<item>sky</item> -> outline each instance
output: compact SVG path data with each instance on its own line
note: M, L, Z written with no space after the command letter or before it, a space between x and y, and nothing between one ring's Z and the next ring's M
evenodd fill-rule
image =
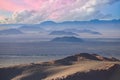
M119 11L120 5L120 0L0 0L0 23L3 24L11 24L11 23L15 24L20 23L27 24L31 24L40 23L44 21L53 21L57 22L70 21L79 21L97 19L109 20L114 19L120 19L120 9Z

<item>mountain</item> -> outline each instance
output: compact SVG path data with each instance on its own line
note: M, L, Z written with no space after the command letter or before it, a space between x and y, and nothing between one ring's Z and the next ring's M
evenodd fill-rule
M36 24L32 25L24 25L19 28L20 30L29 31L40 31L44 29L42 28L41 28L39 24Z
M33 63L25 64L15 65L17 66L4 67L0 68L0 79L3 80L119 80L120 78L120 61L115 58L114 59L105 57L100 55L96 54L80 53L75 55L66 57L62 59L47 62ZM102 58L98 58L99 55Z
M70 25L75 24L73 25L78 24L91 24L96 23L96 24L109 23L120 23L120 19L107 20L103 20L93 19L94 20L86 21L70 21L58 22L50 21L46 21L39 24L42 25L65 25L70 24L68 25L72 24Z
M100 32L94 31L87 29L83 29L85 30L79 30L80 33L88 33L98 35L102 35Z
M24 33L17 29L5 29L7 30L2 30L0 31L0 35L4 35L17 34L22 34Z
M62 24L82 24L95 23L120 23L120 19L106 20L92 19L94 20L84 21L69 21L59 22L49 21L45 21L41 23L37 24L31 24L34 25L43 25L41 26L45 25L49 25ZM0 24L0 26L26 26L24 25L28 26L30 24Z
M120 23L120 19L107 20L104 20L94 19L89 21L92 23Z
M97 31L95 31L88 29L80 29L82 30L73 28L69 28L64 30L65 31L69 31L79 33L87 33L97 35L101 35L103 34Z
M79 38L73 36L71 37L58 37L51 40L53 42L83 42L83 40Z
M68 33L70 34L76 33L77 34L81 35L81 37L88 38L88 37L93 38L101 37L110 38L119 38L120 29L119 25L120 27L120 19L116 20L99 20L95 19L97 20L83 21L69 21L59 22L49 21L45 21L41 23L37 24L0 24L0 28L1 27L5 29L6 27L9 28L16 28L24 32L25 33L37 33L43 35L41 34L48 36L49 33L53 31L60 31L60 30L64 31L64 35L65 34L69 34L67 33L65 32L71 32L73 33ZM59 34L63 34L61 33L59 32ZM75 30L72 30L73 29ZM112 34L114 35L111 35Z
M79 35L73 32L65 31L53 31L48 35L69 35L73 36L77 36Z
M51 25L58 24L56 22L52 21L46 21L39 24L43 26L46 25Z
M117 59L113 57L111 58L104 57L100 55L96 54L82 53L79 54L67 57L63 59L57 60L54 62L57 64L65 64L63 65L67 64L65 65L70 64L71 64L75 62L83 61L88 60L102 61L120 61L120 60Z

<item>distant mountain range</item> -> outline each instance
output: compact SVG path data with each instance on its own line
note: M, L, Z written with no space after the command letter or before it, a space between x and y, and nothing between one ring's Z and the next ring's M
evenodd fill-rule
M59 22L49 21L45 21L39 24L0 24L0 27L5 27L3 28L7 27L16 29L17 27L17 30L15 34L28 33L33 33L42 34L40 35L45 34L47 37L47 35L51 35L56 36L54 35L60 36L58 35L68 36L66 35L72 36L76 36L81 35L83 37L104 37L102 36L107 37L119 37L119 32L120 26L119 28L120 24L120 19L116 20L100 20L94 19L96 20L84 21L69 21ZM13 33L6 29L5 31L7 32L1 31L0 30L0 34L10 34L8 33L13 34L14 32L13 30ZM112 36L109 34L113 34ZM108 30L109 28L109 32ZM106 32L107 30L107 34Z
M62 31L53 31L48 35L69 35L74 36L78 36L78 34L73 32L68 31L64 31L60 30Z
M11 26L27 26L25 25L29 26L27 25L36 26L42 25L41 26L45 25L49 25L62 24L83 24L87 23L85 24L92 23L120 23L120 19L107 20L103 20L93 19L94 20L84 21L69 21L59 22L49 21L45 21L39 24L0 24L0 26L4 26L4 25L8 26L6 25Z
M51 40L53 42L82 42L84 41L80 38L79 38L72 36L70 37L67 36L63 37L57 37Z
M22 34L24 33L19 30L15 29L8 29L6 30L2 30L0 31L0 35L4 35L17 34Z
M45 25L43 26L48 25L57 25L55 24L60 25L65 24L63 25L67 24L65 25L70 24L93 24L98 23L96 24L105 23L120 23L120 19L116 20L118 19L110 20L103 20L93 19L95 20L85 21L67 21L61 22L47 21L43 22L39 25L43 25L41 26Z
M43 27L42 29L38 23L38 25L36 24L32 25L24 25L19 28L20 30L29 31L38 31L43 30Z
M97 31L95 31L88 29L80 29L82 30L73 28L69 29L71 28L69 28L64 30L64 31L68 31L78 33L86 33L98 35L102 35L103 34Z
M117 20L99 20L95 19L97 20L85 21L69 21L61 22L47 21L43 22L39 24L30 24L26 25L28 24L24 25L26 24L20 25L22 26L18 29L27 30L32 30L36 31L43 30L51 30L51 29L55 31L56 29L57 27L57 29L62 28L60 29L64 28L62 29L67 28L74 28L74 29L78 27L79 28L83 28L83 30L79 30L79 32L84 33L84 32L92 34L96 34L100 35L102 34L96 31L88 30L89 27L98 28L100 26L102 28L106 27L111 25L113 27L112 25L115 24L116 26L116 27L120 25L120 20L119 19ZM73 31L68 31L71 32Z

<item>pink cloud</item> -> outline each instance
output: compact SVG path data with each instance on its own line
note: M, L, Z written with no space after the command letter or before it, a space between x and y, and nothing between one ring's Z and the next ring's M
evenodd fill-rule
M11 0L0 0L0 9L4 10L13 11L23 10L25 8L22 6L17 4Z
M14 23L30 23L28 22L35 23L39 23L46 20L52 20L60 22L60 21L73 20L88 20L96 18L100 19L104 17L105 16L107 15L102 14L99 10L100 7L108 4L112 1L114 0L105 0L101 1L95 0L0 0L0 10L3 11L1 10L5 11L5 10L13 12L13 16L12 14L10 18L9 17L9 21L10 21Z
M38 10L42 8L40 7L51 5L49 6L54 6L51 8L57 8L62 7L66 5L71 4L71 3L77 1L75 0L0 0L0 9L11 11L27 10L33 9L31 10ZM51 4L52 1L53 4Z
M32 18L37 15L45 15L47 19L56 20L56 19L58 20L63 18L65 18L60 16L64 16L66 13L67 12L69 13L70 11L75 9L75 8L80 6L83 5L84 2L85 4L86 0L79 0L80 4L79 2L79 6L78 4L78 0L0 0L0 5L1 5L0 9L6 10L9 11L16 12L21 15L25 15L23 13L25 10L28 10L29 12L34 11L36 11L34 15L33 13L31 16ZM77 5L75 4L77 3ZM20 11L24 11L22 12Z
M40 7L44 1L42 0L0 0L0 9L14 12L15 11L26 10L35 9L35 10L40 8Z
M5 16L0 16L0 20L1 20L5 19Z
M24 4L26 4L27 9L35 10L39 10L44 4L45 3L49 1L50 0L23 0ZM46 6L47 6L47 5L46 4Z

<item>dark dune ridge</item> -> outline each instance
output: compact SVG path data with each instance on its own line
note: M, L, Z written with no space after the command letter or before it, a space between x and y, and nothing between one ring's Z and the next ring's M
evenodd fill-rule
M113 57L109 58L101 56L97 54L91 54L85 53L82 53L72 56L67 57L63 59L57 60L54 62L57 64L62 64L67 65L68 64L72 64L72 62L77 62L86 60L90 60L101 61L118 61L120 60Z
M0 80L120 80L120 61L118 59L114 58L109 58L101 56L96 54L81 53L76 55L66 57L66 58L53 61L38 63L25 64L13 66L8 67L0 68Z

